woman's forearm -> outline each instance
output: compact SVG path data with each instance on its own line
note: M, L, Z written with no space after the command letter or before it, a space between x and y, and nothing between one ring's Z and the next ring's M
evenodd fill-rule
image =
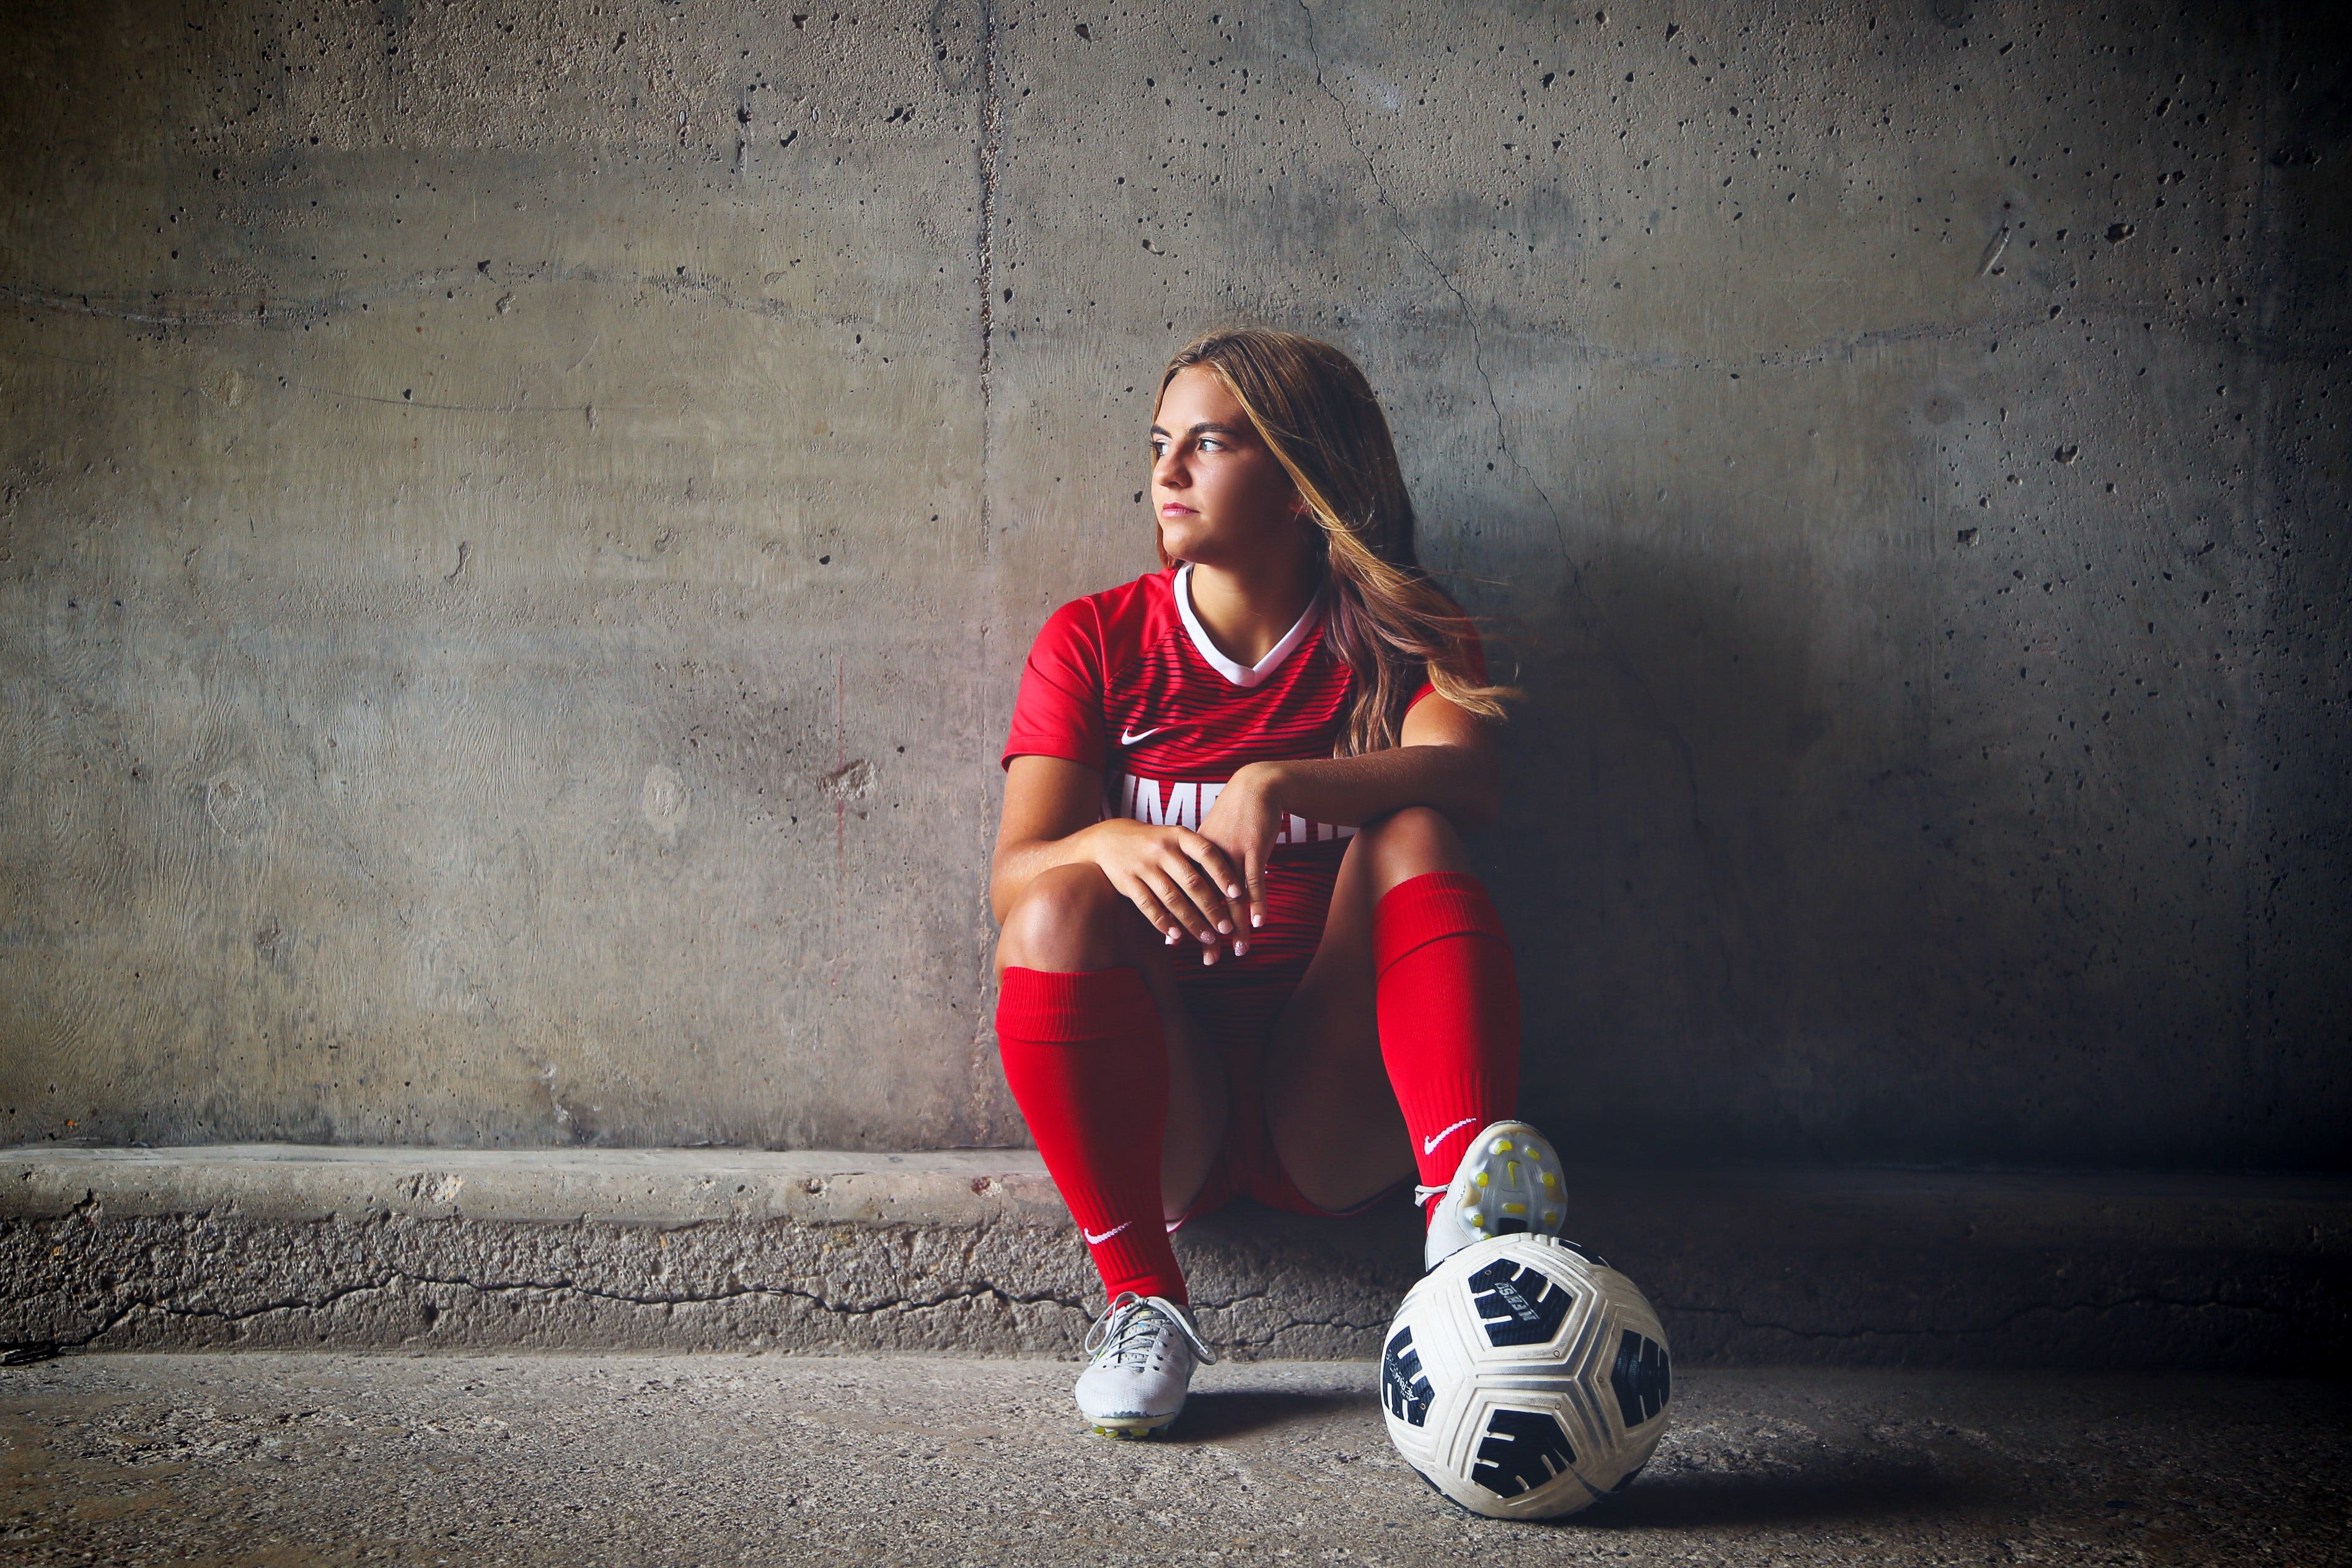
M991 869L990 894L992 913L1001 922L1014 898L1038 875L1062 866L1094 862L1093 840L1102 825L1098 822L1060 837L1039 837L1000 843L994 854Z
M1314 821L1357 826L1408 806L1422 805L1442 812L1460 831L1475 830L1492 819L1498 803L1499 783L1493 759L1468 746L1417 743L1352 757L1252 764L1271 773L1265 787L1282 811Z

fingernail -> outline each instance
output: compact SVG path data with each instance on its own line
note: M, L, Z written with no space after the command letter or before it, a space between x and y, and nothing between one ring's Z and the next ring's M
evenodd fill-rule
M1170 930L1165 934L1165 945L1173 945L1179 941L1179 932L1174 930Z
M1233 947L1234 953L1236 957L1245 954L1248 951L1248 944L1246 941L1237 941Z
M1215 959L1215 952L1213 948L1204 952L1202 955L1202 963L1204 966L1213 965Z
M1238 886L1229 887L1224 889L1228 897L1237 899L1242 896L1242 889Z
M1217 924L1218 932L1230 934L1234 930L1233 923L1229 921L1220 921Z
M1263 916L1253 911L1251 921L1253 929L1263 925Z
M1213 947L1215 940L1214 934L1210 932L1200 933L1200 939L1203 943Z

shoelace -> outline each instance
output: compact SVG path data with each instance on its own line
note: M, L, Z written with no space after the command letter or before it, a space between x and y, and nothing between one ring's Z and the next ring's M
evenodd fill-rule
M1415 1189L1415 1204L1417 1207L1424 1207L1431 1199L1442 1195L1450 1190L1450 1184L1431 1185L1417 1185Z
M1130 1291L1123 1292L1109 1304L1103 1318L1091 1328L1082 1348L1106 1364L1148 1366L1155 1356L1166 1325L1173 1328L1189 1342L1200 1364L1214 1364L1218 1359L1194 1331L1183 1309L1158 1296L1146 1298Z

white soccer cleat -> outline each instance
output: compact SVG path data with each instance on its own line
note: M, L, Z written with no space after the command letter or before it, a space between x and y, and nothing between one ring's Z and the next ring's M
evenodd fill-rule
M1444 1188L1418 1187L1415 1194L1420 1203L1443 1191L1428 1227L1424 1247L1424 1269L1430 1269L1461 1248L1491 1237L1517 1233L1558 1236L1566 1213L1562 1169L1549 1142L1526 1122L1505 1121L1490 1124L1477 1134L1462 1156L1451 1182Z
M1075 1386L1076 1403L1097 1434L1118 1438L1143 1438L1171 1425L1181 1411L1194 1369L1217 1359L1197 1334L1185 1308L1160 1297L1122 1292L1086 1337L1092 1361Z

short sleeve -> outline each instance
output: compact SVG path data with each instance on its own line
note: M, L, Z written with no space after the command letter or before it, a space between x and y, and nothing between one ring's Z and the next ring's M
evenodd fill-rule
M1489 678L1483 650L1483 643L1474 629L1466 647L1472 672L1479 682L1486 683ZM1435 686L1425 679L1408 704L1408 709L1436 691Z
M1103 712L1106 652L1097 605L1081 599L1063 606L1049 618L1035 639L1025 662L1002 765L1020 755L1055 756L1097 768L1103 767L1108 751Z

